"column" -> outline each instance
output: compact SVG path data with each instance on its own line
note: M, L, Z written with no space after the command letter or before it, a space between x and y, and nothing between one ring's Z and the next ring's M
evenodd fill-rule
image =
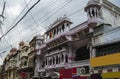
M93 17L97 17L97 8L95 6L94 11L95 16Z
M68 49L68 63L72 63L72 60L69 59L69 57L72 57L73 55L73 48L71 44L68 46Z
M53 65L56 65L56 55L54 56L55 60L55 64Z
M92 8L90 8L90 17L92 18L93 17L92 12Z
M38 65L40 65L40 61L38 57L37 57L35 61L35 65L34 76L38 76L38 69L41 69L38 67L42 67Z
M96 50L97 49L93 48L91 53L91 57L95 57L96 55Z

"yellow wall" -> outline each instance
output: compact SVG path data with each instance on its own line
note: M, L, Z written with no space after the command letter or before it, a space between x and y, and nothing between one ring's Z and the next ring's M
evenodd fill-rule
M95 57L90 59L90 63L92 67L102 66L109 65L120 64L120 53L115 53L117 54L113 54L99 57Z
M102 74L102 78L120 78L120 72L107 72L109 73L104 73Z

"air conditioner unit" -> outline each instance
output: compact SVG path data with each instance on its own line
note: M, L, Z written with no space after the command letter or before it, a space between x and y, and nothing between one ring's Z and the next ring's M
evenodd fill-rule
M86 75L87 73L86 69L83 67L81 68L77 68L77 76Z
M86 74L86 69L84 68L80 68L80 72L81 76L82 74Z

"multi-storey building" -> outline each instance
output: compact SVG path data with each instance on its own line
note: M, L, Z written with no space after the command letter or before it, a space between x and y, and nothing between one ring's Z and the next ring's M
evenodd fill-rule
M111 24L112 28L118 27L120 24L120 8L115 5L107 0L89 0L89 1L86 7L85 8L86 13L87 11L88 19L88 23L90 30L93 30L91 29L97 25L102 24L100 23Z
M16 67L17 59L17 49L16 48L12 48L10 51L10 52L5 59L6 61L5 65L6 77L8 79L16 79L17 75L18 75L17 70L17 65Z
M4 69L4 65L0 65L0 79L4 79L5 73Z
M30 48L30 53L28 53L28 66L29 70L28 68L29 72L27 73L29 73L29 77L32 78L34 76L35 62L35 54L36 50L35 49L36 41L36 37L32 37L34 38L29 42Z
M42 45L40 45L39 50L40 48L39 55L39 60L36 60L40 62L37 69L41 76L45 76L43 75L59 78L57 77L63 78L63 74L64 76L64 78L71 78L75 76L80 76L82 79L82 77L87 78L90 76L89 72L91 68L90 66L89 68L89 58L92 57L94 49L92 49L91 40L94 32L94 28L102 24L111 24L113 29L117 27L117 25L120 25L120 12L119 14L120 9L116 6L110 2L106 0L90 0L85 8L85 12L86 11L88 16L88 20L85 22L79 25L74 28L70 29L70 25L72 22L66 17L60 18L51 25L50 24L50 28L46 31L44 40ZM69 76L67 75L70 72L71 75ZM72 69L74 72L71 71ZM98 31L97 29L96 31ZM66 74L64 73L68 73ZM113 17L110 17L111 16Z
M29 71L28 68L29 70L28 65L28 55L30 52L30 46L28 42L20 42L21 47L20 54L20 67L19 71L20 77L21 79L24 78L28 78L29 79L29 76L28 71Z
M14 49L12 49L5 59L4 64L5 68L2 69L4 69L6 73L2 74L8 79L20 79L24 78L31 79L33 75L33 69L34 71L34 76L33 78L44 77L61 78L59 79L67 78L71 78L69 79L75 78L86 79L90 78L90 74L92 79L98 79L102 77L105 78L119 78L120 73L119 60L119 55L120 49L119 51L120 43L119 36L120 32L120 28L117 26L120 26L120 8L116 6L107 0L90 0L85 8L85 12L87 13L88 19L88 20L72 28L71 27L72 21L71 23L70 19L65 16L61 18L59 18L51 25L50 26L45 33L44 36L39 35L34 37L31 41L30 43L20 42L19 44L19 48L18 50ZM35 71L34 68L34 64L35 66Z
M106 24L108 25L103 24L99 26L94 29L95 30L92 42L94 52L93 50L92 54L91 61L90 61L92 69L91 68L93 77L94 77L94 75L99 77L100 76L104 79L104 78L108 78L112 79L116 78L120 78L120 59L119 55L120 57L119 51L120 53L120 35L119 37L120 31L120 27L119 27L112 29L110 25ZM102 28L100 29L98 30L100 31L95 31L99 29L98 28Z
M0 79L2 78L2 65L0 65Z
M89 32L92 33L93 33L92 41L92 45L90 45L90 53L91 59L90 57L91 74L91 78L94 79L98 79L102 77L103 78L119 78L119 74L120 75L117 69L115 68L120 68L117 66L119 59L117 56L119 54L112 54L119 52L119 35L116 34L120 34L118 30L118 26L120 26L120 8L116 6L110 2L106 0L90 0L85 8L86 13L87 11L88 17L88 22ZM107 55L110 54L112 55ZM115 30L116 28L117 30Z
M29 43L25 42L27 43L23 42L20 42L19 47L19 51L20 55L19 53L20 61L19 59L20 63L18 64L20 64L20 68L18 70L20 75L20 79L24 78L31 79L34 75L35 61L35 52L38 50L35 50L37 42L36 44L37 40L38 42L37 36L33 37L33 38Z
M39 56L41 52L40 51L42 50L39 49L41 45L43 42L43 37L41 35L37 35L36 37L35 35L35 46L34 44L35 52L35 62L34 73L34 77L32 78L36 78L35 79L40 77L39 74L39 68L40 66L39 67L40 63L43 63L41 61L42 57L39 57Z
M40 47L39 49L41 50L39 56L40 57L42 57L39 62L40 62L39 67L40 75L42 76L46 76L43 74L50 75L51 75L55 73L58 77L59 70L63 68L64 66L68 64L69 60L68 62L68 54L67 45L64 44L68 43L68 39L72 39L68 37L67 39L65 34L69 31L70 27L70 24L73 22L69 21L69 19L65 17L63 18L61 18L57 20L57 21L53 23L45 34L45 38L43 43Z
M51 76L53 78L71 78L75 76L79 76L77 77L83 76L80 78L86 78L90 76L89 73L89 48L86 47L90 44L89 43L91 35L89 34L89 30L87 26L87 22L85 22L79 25L74 28L71 29L70 26L72 23L69 18L68 19L65 15L63 18L60 18L51 25L50 24L50 28L46 31L44 40L43 42L41 38L41 42L39 46L38 57L39 60L37 60L39 64L38 64L37 68L39 73L39 76L43 77L44 76ZM79 73L78 70L82 71L83 69L83 72ZM73 71L75 72L72 72ZM65 76L62 76L63 75Z
M10 54L9 52L4 61L4 71L1 71L5 73L1 75L6 79L22 79L24 78L31 79L34 74L34 60L35 56L34 58L35 52L35 47L34 49L35 45L35 38L32 38L34 39L29 42L31 43L26 42L26 43L22 41L19 43L19 47L18 50L14 48L10 50Z
M6 77L6 73L5 69L6 65L6 59L4 59L3 63L0 67L0 79L5 79Z

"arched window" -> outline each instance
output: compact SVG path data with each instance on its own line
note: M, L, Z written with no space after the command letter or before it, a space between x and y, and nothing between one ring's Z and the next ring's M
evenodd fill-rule
M58 64L58 56L56 56L56 64Z
M56 33L58 34L58 26L56 29Z
M90 17L92 17L90 11L90 9L88 12Z
M62 53L61 58L62 63L64 60L64 55Z
M60 56L58 59L58 63L60 64Z
M54 37L53 36L53 33L51 31L49 34L50 38Z
M45 61L43 61L42 67L46 66L45 65Z
M95 17L95 13L93 8L92 11L92 16Z
M89 59L90 55L89 57L90 53L89 55L89 48L88 50L86 45L85 47L78 48L75 53L76 54L75 59L75 61L86 60L84 59Z
M62 26L62 30L64 31L65 27L64 28L64 23Z
M66 25L67 26L69 26L68 22Z
M61 34L61 30L62 30L60 26L59 31Z
M62 50L62 47L59 47L59 51Z
M46 66L47 64L47 57L46 59Z
M54 29L54 36L56 33L56 29Z
M65 58L65 63L68 63L68 55L66 55Z

